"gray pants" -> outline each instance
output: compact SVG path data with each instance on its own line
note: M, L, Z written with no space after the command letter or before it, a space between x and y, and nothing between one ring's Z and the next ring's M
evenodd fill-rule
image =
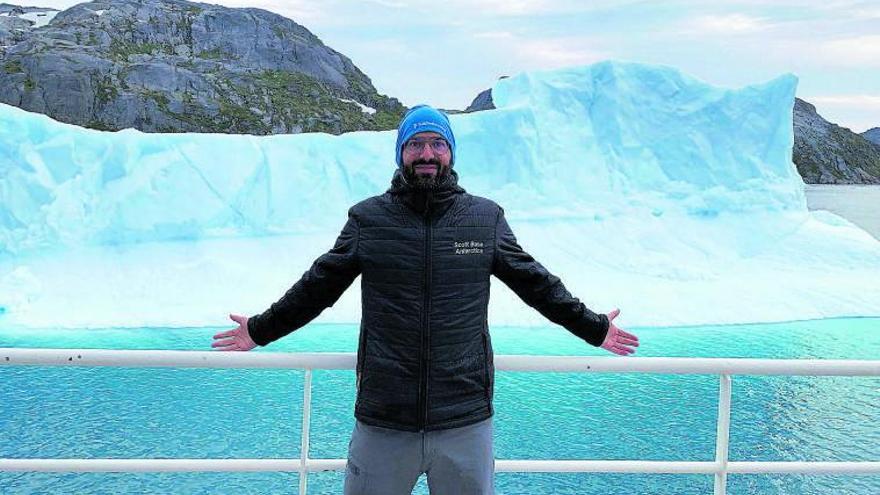
M368 425L356 420L349 447L344 489L344 495L410 495L420 475L425 472L431 495L493 495L494 463L492 417L464 427L424 432L401 431Z

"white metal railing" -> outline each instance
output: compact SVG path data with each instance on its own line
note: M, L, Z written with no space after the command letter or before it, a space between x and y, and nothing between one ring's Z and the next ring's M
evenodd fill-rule
M880 474L880 461L860 462L740 462L728 460L731 387L731 375L842 376L880 376L880 360L784 360L728 358L671 358L534 356L500 355L495 357L496 370L505 371L655 373L666 374L712 374L720 376L715 461L567 460L497 460L494 467L500 472L587 472L715 474L714 495L725 495L727 473ZM306 494L308 472L345 470L346 459L312 459L308 457L309 443L312 369L354 370L357 357L351 353L291 353L188 351L0 348L0 365L214 368L272 368L305 370L301 458L294 459L0 459L0 471L65 472L240 472L248 471L300 472L300 494Z

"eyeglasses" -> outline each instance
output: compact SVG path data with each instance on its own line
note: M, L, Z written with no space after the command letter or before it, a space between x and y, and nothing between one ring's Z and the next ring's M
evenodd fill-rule
M407 153L414 154L421 153L425 144L429 144L432 151L437 154L445 154L449 149L448 143L443 139L430 139L426 140L412 139L405 143L404 149Z

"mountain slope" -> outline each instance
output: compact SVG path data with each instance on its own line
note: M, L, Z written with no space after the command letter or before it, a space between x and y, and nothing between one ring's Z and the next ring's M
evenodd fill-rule
M813 105L796 97L794 108L794 142L793 159L806 183L833 184L880 184L880 149L862 136L828 121L820 116Z
M313 33L291 20L259 8L236 9L182 0L98 0L77 5L57 14L48 25L26 31L0 56L0 101L66 122L110 131L130 127L149 132L218 132L264 134L318 131L334 133L365 129L386 129L395 126L404 108L396 99L378 94L368 77L346 57L323 44Z
M880 147L880 127L875 127L868 130L861 134L864 138L870 141L879 147Z

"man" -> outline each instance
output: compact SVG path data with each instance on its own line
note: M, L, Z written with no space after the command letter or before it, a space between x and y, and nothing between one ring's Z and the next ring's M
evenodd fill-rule
M487 199L470 195L459 186L454 166L456 141L446 115L424 104L409 111L399 125L396 148L397 169L387 193L361 201L349 210L348 220L332 249L317 259L303 277L266 311L250 318L230 314L239 327L216 335L213 346L223 350L247 350L270 343L303 326L336 301L358 275L362 275L362 317L357 357L356 421L349 448L345 485L345 494L409 495L422 472L427 474L429 489L436 494L493 494L494 461L492 435L494 370L492 349L487 322L490 275L495 275L541 314L590 344L624 356L632 353L639 339L612 324L619 311L596 315L568 292L563 283L519 247L499 205Z

